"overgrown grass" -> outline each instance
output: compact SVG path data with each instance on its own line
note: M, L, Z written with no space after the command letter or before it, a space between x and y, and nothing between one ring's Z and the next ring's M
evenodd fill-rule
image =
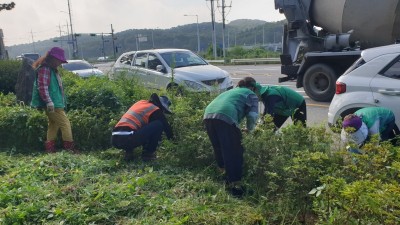
M122 161L118 150L109 149L104 151L82 155L73 155L63 152L51 155L41 154L34 156L0 154L1 165L0 170L2 177L0 193L0 221L5 224L102 224L257 224L264 220L259 209L249 201L242 201L233 198L224 191L223 183L207 167L203 170L188 170L181 167L173 167L163 160L155 163L146 164L138 160L129 164Z
M170 141L164 138L157 152L159 158L156 162L145 163L138 159L130 163L124 163L122 150L112 149L109 142L111 130L125 110L135 101L148 98L153 90L146 89L126 77L112 81L102 78L80 79L67 73L64 79L69 102L67 114L71 121L75 140L83 151L81 155L72 155L62 151L55 154L44 154L42 148L46 127L46 117L42 112L19 104L12 94L0 96L0 224L396 224L400 219L400 161L399 148L387 143L379 143L375 138L363 147L364 155L349 154L341 145L338 134L327 132L324 126L307 127L290 125L275 133L270 117L252 133L244 134L245 160L243 183L248 191L242 200L234 198L225 191L223 175L216 168L212 148L202 122L204 109L216 94L185 93L181 95L163 90L159 94L166 94L171 98L173 114L168 116L177 139ZM139 159L141 149L137 148L135 152Z

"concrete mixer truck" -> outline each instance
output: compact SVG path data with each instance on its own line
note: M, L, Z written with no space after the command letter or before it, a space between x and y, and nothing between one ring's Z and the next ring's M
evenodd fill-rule
M275 0L275 8L285 15L287 21L283 29L282 52L280 56L281 64L281 73L287 76L279 78L279 83L291 80L296 80L296 87L303 87L307 95L315 101L330 101L335 93L335 83L338 77L346 71L354 61L358 59L363 49L384 45L393 44L400 39L400 0Z

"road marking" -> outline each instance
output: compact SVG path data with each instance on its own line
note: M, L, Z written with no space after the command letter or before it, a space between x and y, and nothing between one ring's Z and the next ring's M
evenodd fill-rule
M311 106L325 108L329 108L329 105L325 105L310 103L305 104L308 106Z
M242 69L240 70L247 71L266 71L264 70L276 71L280 69L281 68L264 68L266 69L262 68L258 68L260 69Z

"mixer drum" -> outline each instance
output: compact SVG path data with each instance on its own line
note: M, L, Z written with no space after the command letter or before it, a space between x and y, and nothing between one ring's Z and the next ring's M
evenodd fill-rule
M400 0L313 0L310 11L310 18L315 25L323 28L330 33L346 33L352 30L351 41L358 41L363 49L378 46L392 44L396 42L396 40L400 40Z

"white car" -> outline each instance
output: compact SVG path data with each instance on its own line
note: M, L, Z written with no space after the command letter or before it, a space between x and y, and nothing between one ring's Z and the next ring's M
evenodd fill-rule
M88 62L84 60L68 60L67 63L62 64L62 68L63 68L76 74L83 78L86 78L92 76L102 76L105 74L100 70L98 69Z
M386 107L394 112L396 119L396 124L399 128L400 122L400 44L396 44L369 49L362 51L361 56L336 82L336 93L330 105L328 115L328 125L337 125L337 121L341 118L343 119L345 115L352 113L361 108L366 107Z
M157 89L168 89L177 85L182 85L190 91L199 92L224 91L233 88L233 83L229 73L215 66L209 64L202 58L189 50L183 49L153 49L151 50L132 51L123 54L118 58L113 67L110 76L111 80L113 77L123 73L136 77L144 86Z

